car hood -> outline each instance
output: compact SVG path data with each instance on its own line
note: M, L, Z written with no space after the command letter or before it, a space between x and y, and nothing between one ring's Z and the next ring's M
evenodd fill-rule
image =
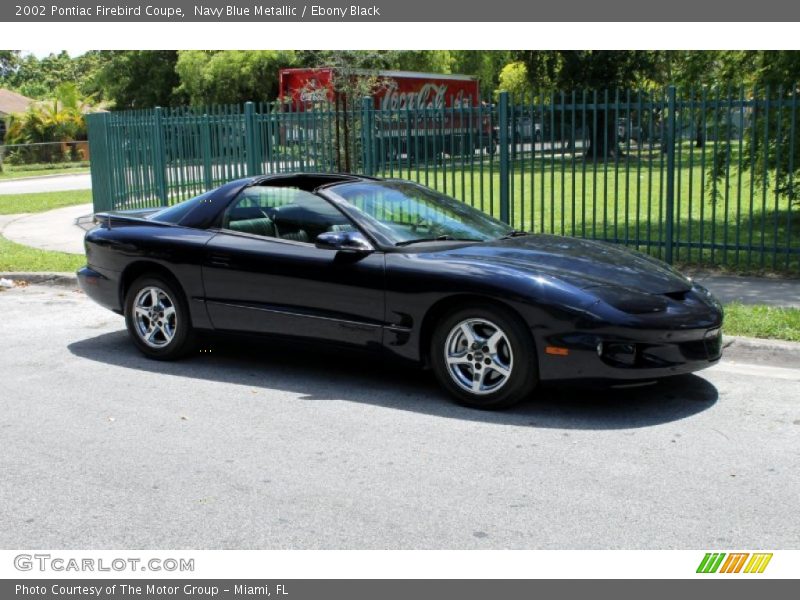
M661 294L685 292L691 289L691 281L661 261L623 247L604 242L540 234L532 234L502 240L446 249L432 253L432 258L478 261L490 265L507 267L535 275L550 276L582 289L603 286L620 287L648 294Z

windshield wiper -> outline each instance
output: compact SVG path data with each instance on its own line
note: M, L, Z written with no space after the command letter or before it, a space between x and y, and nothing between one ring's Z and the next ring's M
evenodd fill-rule
M448 235L442 235L437 237L427 238L421 238L401 241L396 243L395 246L405 246L417 243L441 241L463 241L480 242L484 240L472 238L459 238Z
M504 235L499 238L500 240L513 238L516 237L520 237L530 235L530 233L525 231L519 230L513 230L508 233Z

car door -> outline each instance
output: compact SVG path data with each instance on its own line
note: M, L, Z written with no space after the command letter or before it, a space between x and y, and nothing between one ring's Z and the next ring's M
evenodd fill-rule
M203 277L208 314L215 329L281 335L294 337L327 340L362 347L381 344L384 319L384 255L379 252L364 255L344 253L314 247L314 238L324 231L340 231L354 227L347 217L328 201L311 193L291 188L254 186L245 189L226 211L218 232L207 244L203 270Z

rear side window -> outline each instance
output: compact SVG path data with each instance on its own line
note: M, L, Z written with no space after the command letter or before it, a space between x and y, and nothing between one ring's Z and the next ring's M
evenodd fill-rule
M266 237L308 243L312 243L320 233L331 231L345 231L354 228L348 218L335 207L321 197L299 189L284 187L254 186L245 189L224 213L222 226L224 229Z
M199 196L187 200L152 214L149 218L152 220L167 223L178 224L197 206L210 196L212 192L207 192Z

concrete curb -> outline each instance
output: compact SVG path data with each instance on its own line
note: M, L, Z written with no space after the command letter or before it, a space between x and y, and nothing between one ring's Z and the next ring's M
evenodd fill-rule
M800 369L800 343L780 340L766 339L737 336L727 336L723 334L723 358L733 361L752 364L760 364L777 367Z
M75 288L79 287L76 274L69 272L12 272L8 273L0 273L0 278L9 279L13 281L23 281L30 284L47 285Z

